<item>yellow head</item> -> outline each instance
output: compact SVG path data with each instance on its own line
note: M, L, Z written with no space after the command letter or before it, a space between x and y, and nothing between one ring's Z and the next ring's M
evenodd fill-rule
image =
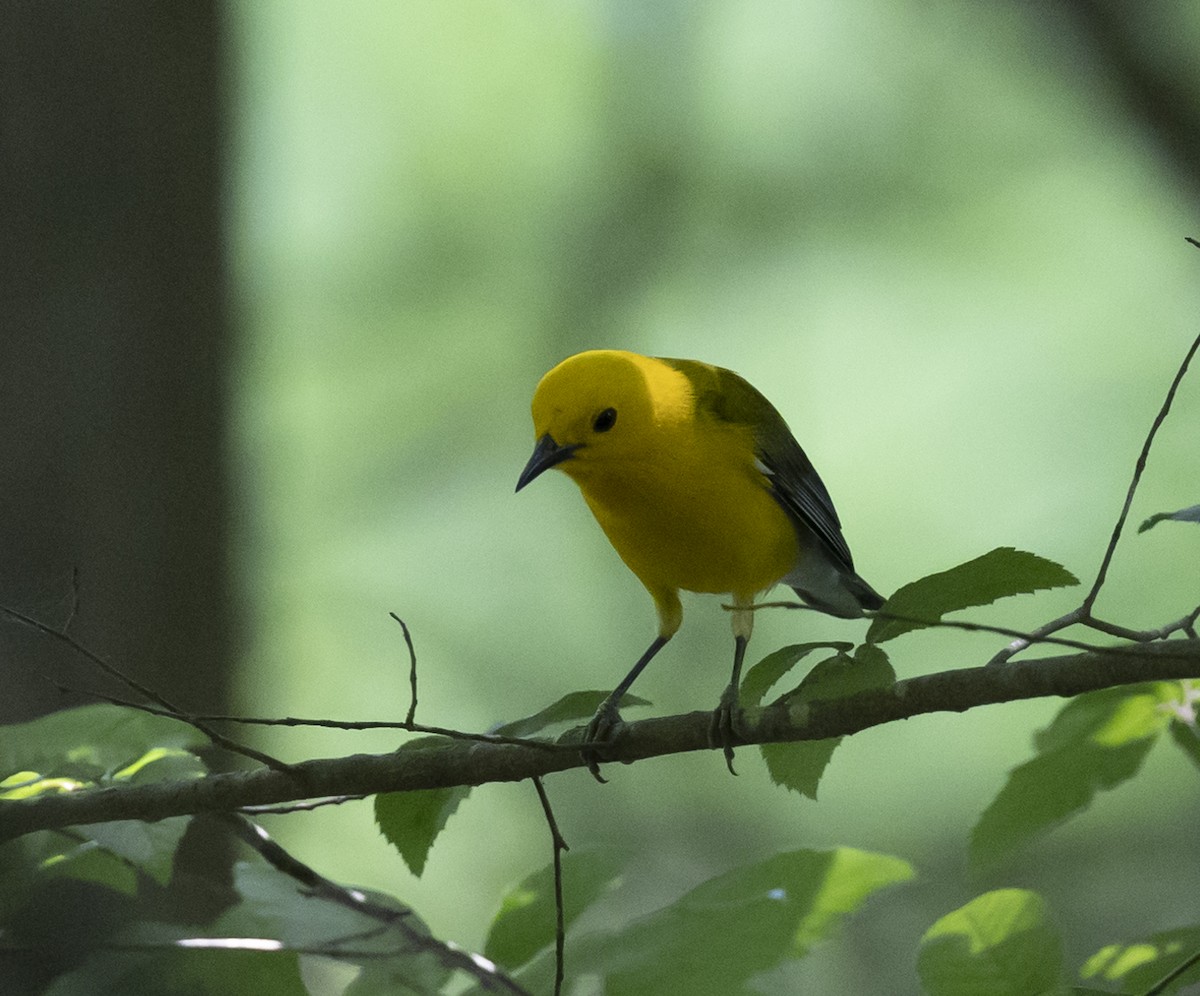
M534 394L532 412L537 445L517 484L518 491L550 467L558 466L577 481L585 481L595 473L659 459L672 429L691 417L694 410L693 391L686 375L658 360L623 351L597 350L577 354L560 363L543 377Z

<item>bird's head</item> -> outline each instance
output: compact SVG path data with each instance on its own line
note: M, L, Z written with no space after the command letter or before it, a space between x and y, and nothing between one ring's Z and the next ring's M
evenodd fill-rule
M573 355L548 372L537 386L531 406L537 444L517 483L518 491L548 469L557 466L579 482L594 474L618 471L621 465L653 460L663 444L664 430L690 411L692 395L686 377L660 361L624 351L598 350Z

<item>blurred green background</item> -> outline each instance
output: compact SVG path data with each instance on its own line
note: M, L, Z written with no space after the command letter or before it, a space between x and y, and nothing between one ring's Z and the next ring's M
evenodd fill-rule
M1191 3L755 2L357 3L350 6L258 0L229 6L234 137L229 224L238 323L234 438L237 575L253 628L237 681L237 710L252 714L400 720L407 706L407 656L392 610L412 627L421 668L419 720L474 731L533 712L570 690L612 688L653 634L652 603L606 543L572 484L555 474L515 497L512 487L533 443L527 405L540 374L570 353L597 346L703 359L738 370L777 404L830 487L861 573L881 591L1009 544L1056 559L1090 583L1126 491L1136 454L1196 326L1199 256L1182 238L1198 234L1196 159L1181 165L1170 114L1197 111L1200 7ZM836 753L816 804L773 788L755 751L740 750L737 779L711 754L609 768L606 787L575 771L547 783L571 847L619 845L634 855L616 916L654 908L711 875L783 849L849 844L913 859L917 883L874 899L838 941L820 948L794 976L815 992L895 993L915 990L914 942L936 917L988 886L1017 885L1042 890L1080 959L1113 939L1194 921L1196 773L1165 750L1152 754L1147 774L987 879L964 876L968 830L1060 702L1042 701L918 719L857 735ZM374 830L367 802L270 821L271 832L328 876L393 892L417 908L438 935L478 947L504 888L550 860L550 841L531 785L478 789L437 842L424 878L416 881ZM1124 625L1155 626L1185 613L1197 599L1195 531L1170 522L1121 545L1099 611ZM681 634L637 683L658 714L709 707L725 684L731 637L717 598L691 596ZM1159 439L1131 518L1195 503L1200 383L1189 381ZM999 641L949 632L905 638L891 649L900 676L983 663ZM759 617L751 659L791 641L861 638L863 625L779 612ZM284 758L391 749L397 735L277 732L260 739ZM1016 627L1035 625L1076 605L1081 591L1014 600L970 617ZM1158 113L1113 51L1106 23L1136 63L1174 84Z

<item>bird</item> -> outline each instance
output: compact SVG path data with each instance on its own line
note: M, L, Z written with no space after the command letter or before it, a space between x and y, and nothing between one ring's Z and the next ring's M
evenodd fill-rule
M549 469L559 469L575 482L611 545L652 597L658 619L658 634L625 677L599 707L585 732L584 763L600 782L601 743L612 740L622 723L617 706L636 678L679 629L683 614L679 591L728 595L732 599L733 673L710 723L709 744L722 747L731 773L740 672L753 626L755 597L780 582L790 586L805 603L828 614L852 620L881 607L885 599L857 574L832 499L813 466L774 406L755 387L731 370L694 360L653 357L622 350L598 349L572 355L547 372L535 388L531 409L536 444L515 486L520 491Z

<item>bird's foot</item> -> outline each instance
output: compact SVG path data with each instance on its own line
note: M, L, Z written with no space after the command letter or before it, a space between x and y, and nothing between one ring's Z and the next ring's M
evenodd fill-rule
M735 726L735 717L739 710L737 688L731 683L722 694L718 707L713 713L710 723L708 737L710 746L714 748L718 746L722 747L727 766L731 774L737 775L733 765L734 755L733 745L738 738Z
M600 774L599 764L601 760L609 760L602 745L615 739L624 725L615 702L611 697L603 702L589 723L584 734L584 741L594 744L581 749L581 756L592 776L600 783L607 782ZM598 742L602 746L595 746Z

